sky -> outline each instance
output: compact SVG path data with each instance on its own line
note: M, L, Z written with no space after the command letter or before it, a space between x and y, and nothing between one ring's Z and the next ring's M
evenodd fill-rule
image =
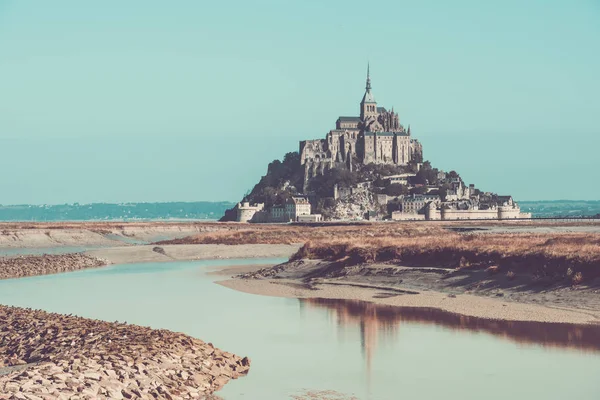
M379 105L394 109L424 146L424 157L441 170L457 170L465 181L484 190L513 195L517 200L556 199L600 199L597 175L600 165L600 0L468 0L381 0L377 2L325 0L135 1L65 1L0 0L0 204L151 201L237 201L265 174L268 162L298 148L298 140L324 138L339 115L358 115L365 84L366 65L370 63L373 92Z

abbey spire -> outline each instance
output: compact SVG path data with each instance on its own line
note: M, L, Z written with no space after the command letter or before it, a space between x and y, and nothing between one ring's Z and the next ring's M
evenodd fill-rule
M377 104L371 91L370 69L370 65L368 63L367 72L367 77L366 82L365 93L361 102L361 112L360 117L363 121L370 116L377 117Z

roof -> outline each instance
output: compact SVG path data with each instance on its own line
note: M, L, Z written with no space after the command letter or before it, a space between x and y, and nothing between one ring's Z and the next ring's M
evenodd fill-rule
M381 136L409 136L409 134L405 132L364 132L364 135L367 136L376 136L374 135Z
M497 201L502 203L509 202L512 200L512 196L508 195L501 195L497 196Z
M377 112L380 113L385 113L387 110L383 107L377 107Z
M294 196L292 198L288 199L288 204L294 203L297 204L309 204L309 203L308 199L304 197Z
M364 95L361 103L376 103L375 99L373 95L370 90L369 88L365 93L365 95Z
M360 122L360 117L346 116L340 116L338 119L338 121L343 122Z

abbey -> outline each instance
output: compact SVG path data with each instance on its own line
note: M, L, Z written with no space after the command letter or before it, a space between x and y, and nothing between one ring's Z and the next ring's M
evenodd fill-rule
M347 168L352 170L355 163L367 164L371 163L384 164L404 165L421 162L423 158L422 147L418 140L411 138L410 125L407 130L400 124L398 114L378 106L372 92L369 69L368 67L365 93L360 104L360 116L356 117L340 116L336 122L336 129L330 130L325 139L309 140L301 141L299 150L301 163L305 169L305 179L324 173L325 170L333 168Z

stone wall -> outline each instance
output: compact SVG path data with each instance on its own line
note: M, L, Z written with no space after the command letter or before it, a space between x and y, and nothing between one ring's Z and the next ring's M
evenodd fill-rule
M424 220L426 219L424 214L408 213L403 212L399 211L394 211L391 216L392 220L397 221L401 221L420 220Z
M518 207L505 206L502 206L498 207L498 219L513 219L520 218L520 208Z
M463 210L447 209L441 208L441 219L444 220L485 219L498 219L498 210L494 209L482 210Z

